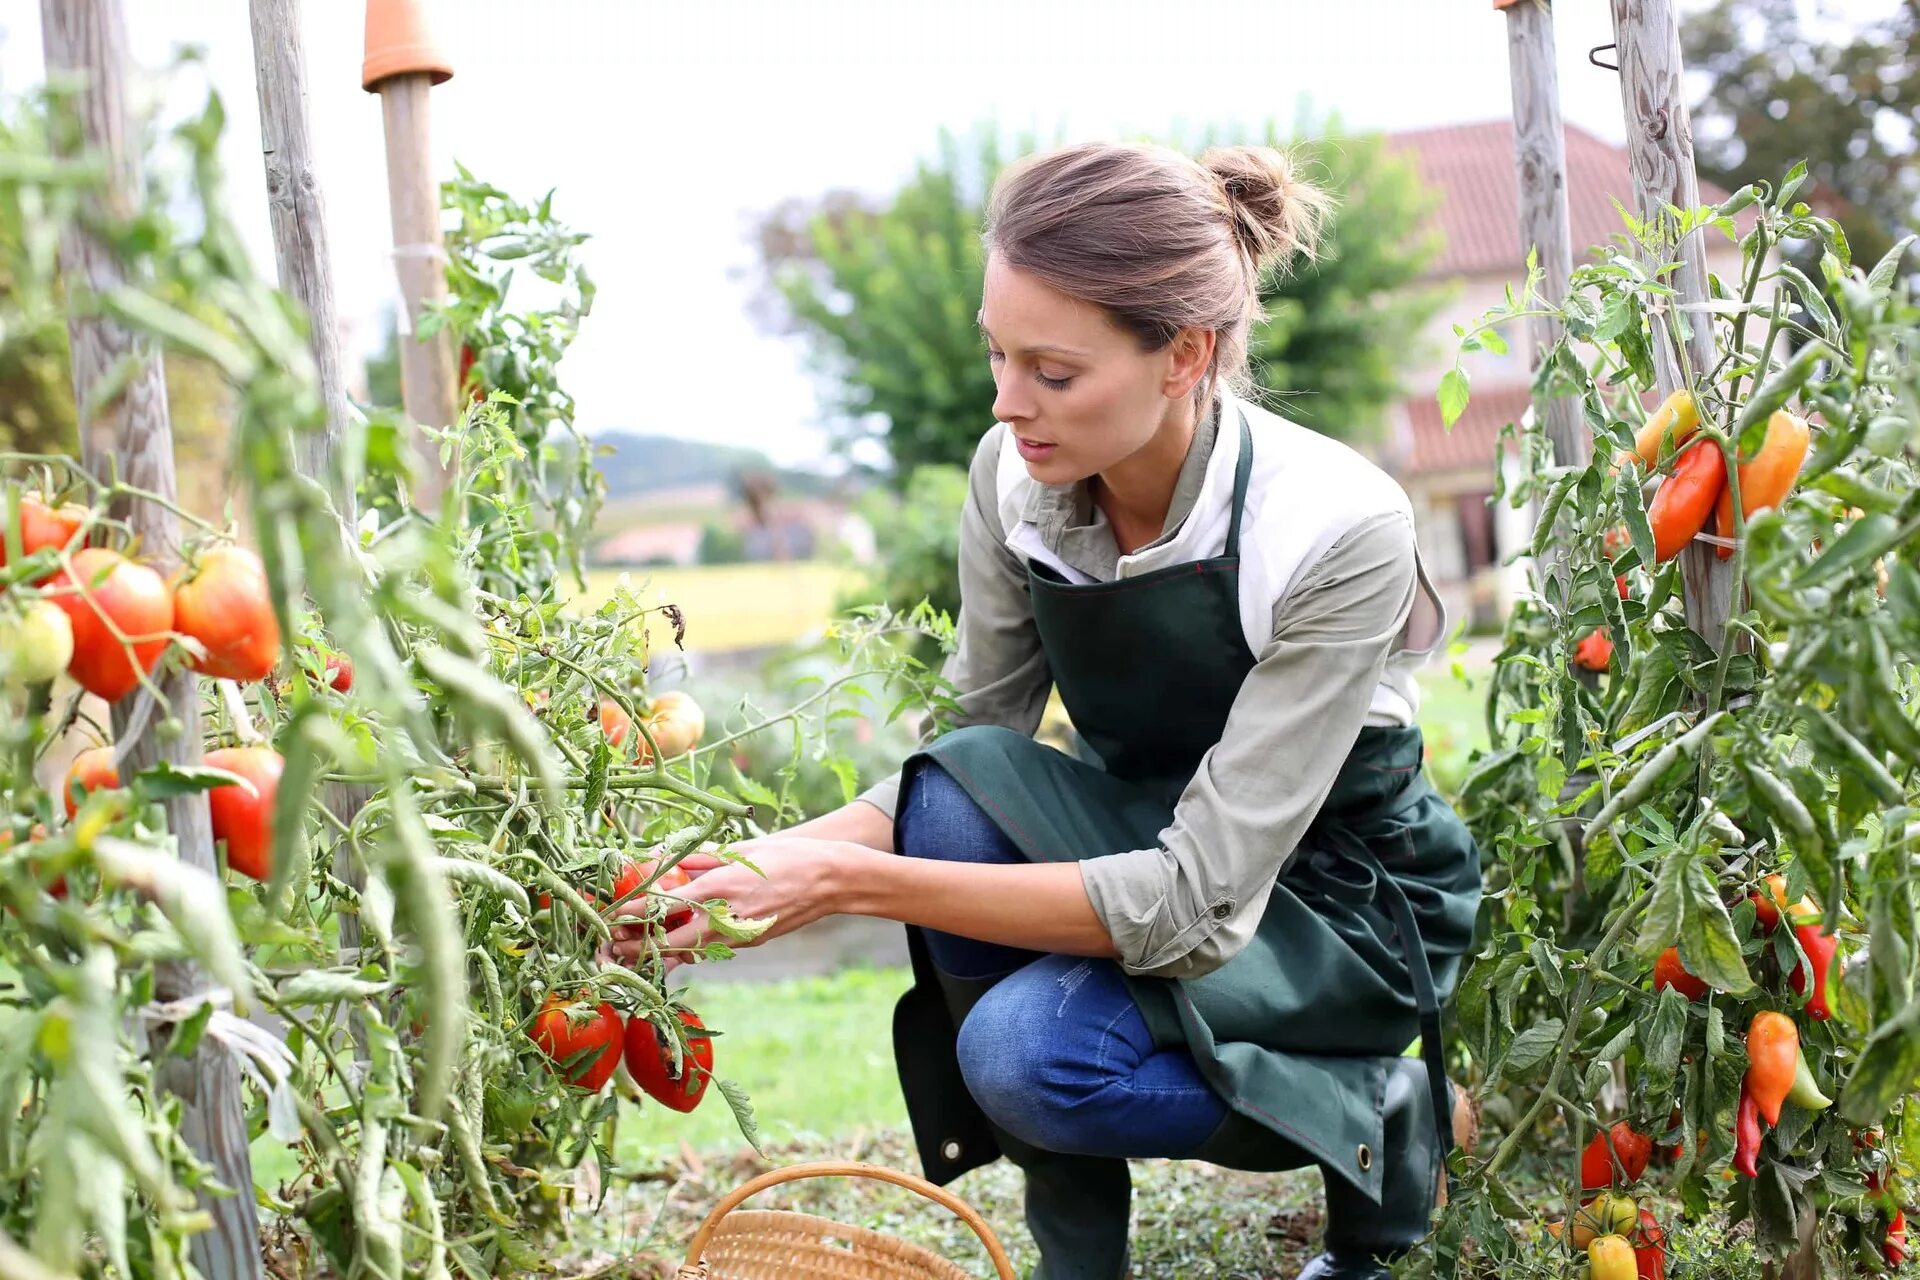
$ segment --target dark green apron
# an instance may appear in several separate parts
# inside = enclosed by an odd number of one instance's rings
[[[1470,942],[1481,885],[1477,849],[1464,825],[1426,780],[1418,728],[1360,728],[1329,795],[1275,885],[1253,940],[1220,969],[1196,979],[1127,978],[1158,1045],[1189,1047],[1204,1077],[1248,1124],[1234,1150],[1207,1158],[1252,1169],[1296,1167],[1300,1162],[1289,1142],[1377,1202],[1381,1183],[1381,1102],[1389,1066],[1418,1036],[1424,1045],[1443,1150],[1452,1146],[1437,1013]],[[1252,456],[1252,434],[1242,414],[1229,531],[1223,555],[1110,582],[1070,585],[1042,564],[1028,568],[1033,611],[1052,675],[1072,722],[1101,764],[1083,762],[1011,730],[978,725],[941,736],[908,760],[902,779],[931,761],[945,769],[1031,861],[1072,861],[1157,845],[1204,753],[1219,742],[1234,700],[1256,661],[1245,640],[1239,610],[1239,537]],[[895,1011],[896,1059],[926,1176],[943,1184],[999,1155],[989,1124],[968,1093],[956,1060],[954,1026],[917,927],[907,929],[916,982]]]

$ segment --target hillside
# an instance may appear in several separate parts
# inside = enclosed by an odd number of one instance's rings
[[[624,505],[624,501],[661,491],[694,489],[711,485],[729,485],[735,475],[744,470],[772,471],[784,493],[812,496],[830,491],[835,481],[818,473],[775,467],[761,451],[664,435],[621,431],[597,432],[593,443],[614,449],[612,453],[599,459],[599,467],[607,483],[609,505]]]

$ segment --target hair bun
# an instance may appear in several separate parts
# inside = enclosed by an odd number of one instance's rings
[[[1297,255],[1312,262],[1317,256],[1319,237],[1334,201],[1320,188],[1296,176],[1294,161],[1284,152],[1269,146],[1234,145],[1209,148],[1200,158],[1200,164],[1216,177],[1224,191],[1235,237],[1258,271],[1273,263],[1285,263]]]

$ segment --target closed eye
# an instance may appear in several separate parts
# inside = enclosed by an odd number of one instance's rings
[[[1039,384],[1048,389],[1058,391],[1066,389],[1073,382],[1073,377],[1059,378],[1051,378],[1036,369],[1034,373],[1034,378]],[[1004,353],[989,348],[987,354],[990,362],[1004,360]]]

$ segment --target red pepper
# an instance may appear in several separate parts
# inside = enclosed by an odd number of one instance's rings
[[[1757,1178],[1757,1159],[1762,1135],[1758,1107],[1749,1088],[1743,1084],[1741,1091],[1735,1126],[1736,1148],[1732,1167],[1747,1178]]]
[[[1638,1214],[1638,1227],[1631,1240],[1634,1248],[1637,1280],[1665,1280],[1665,1232],[1651,1212],[1643,1207]]]
[[[1837,935],[1824,934],[1819,924],[1801,924],[1794,927],[1794,932],[1813,970],[1813,994],[1807,1006],[1808,1016],[1823,1021],[1832,1018],[1827,996],[1828,983],[1836,965]],[[1806,987],[1805,966],[1796,967],[1789,979],[1794,992],[1804,994]]]
[[[1578,642],[1574,656],[1574,663],[1580,669],[1596,672],[1605,672],[1609,667],[1613,651],[1613,647],[1606,627],[1600,627],[1589,633]]]
[[[1903,1211],[1896,1208],[1891,1217],[1883,1241],[1883,1254],[1890,1267],[1900,1267],[1906,1258],[1906,1224]]]
[[[1705,997],[1709,989],[1706,983],[1686,970],[1676,947],[1669,946],[1660,953],[1655,962],[1653,973],[1653,989],[1657,993],[1667,987],[1673,987],[1690,1001],[1697,1001]]]

